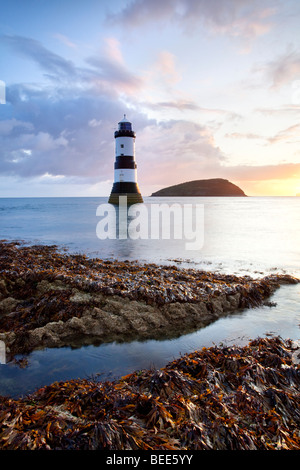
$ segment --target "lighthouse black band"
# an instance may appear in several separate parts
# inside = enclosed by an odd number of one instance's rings
[[[123,156],[117,156],[116,159],[114,166],[115,169],[136,169],[137,167],[136,162],[135,164],[134,157],[132,156],[125,156],[121,155]]]
[[[135,139],[136,135],[135,132],[131,130],[117,130],[119,131],[115,131],[114,136],[115,138],[120,137],[134,137]]]
[[[132,193],[137,193],[141,192],[139,190],[138,184],[133,182],[117,182],[119,183],[114,183],[112,189],[111,193],[117,193],[121,194]]]

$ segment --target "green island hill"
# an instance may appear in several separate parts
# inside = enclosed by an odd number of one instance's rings
[[[198,196],[205,197],[247,197],[243,190],[236,185],[225,179],[217,178],[213,179],[196,180],[183,183],[167,187],[160,190],[151,194],[152,197],[200,197]]]

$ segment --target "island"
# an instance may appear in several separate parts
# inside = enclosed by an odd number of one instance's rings
[[[219,178],[212,179],[195,180],[167,187],[156,192],[152,193],[151,197],[200,197],[247,197],[243,190],[236,185],[225,179]]]

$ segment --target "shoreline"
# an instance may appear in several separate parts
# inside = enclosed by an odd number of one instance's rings
[[[94,343],[121,342],[135,340],[174,338],[207,325],[222,317],[244,309],[265,304],[280,285],[299,283],[298,279],[288,275],[272,275],[257,279],[246,276],[228,275],[177,267],[124,261],[106,261],[96,258],[90,259],[84,255],[69,254],[58,251],[56,246],[39,245],[23,246],[17,242],[0,241],[0,340],[5,342],[8,360],[19,354],[26,354],[36,349],[47,347],[77,346]]]

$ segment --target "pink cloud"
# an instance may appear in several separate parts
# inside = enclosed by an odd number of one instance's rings
[[[193,28],[204,22],[211,29],[220,33],[226,33],[232,36],[239,36],[247,38],[254,38],[268,32],[273,26],[271,19],[276,12],[272,2],[266,0],[262,8],[261,3],[255,0],[206,0],[134,0],[126,4],[122,11],[109,17],[111,21],[120,22],[127,26],[133,27],[137,27],[149,22],[163,22],[170,19],[186,31],[190,31]]]

